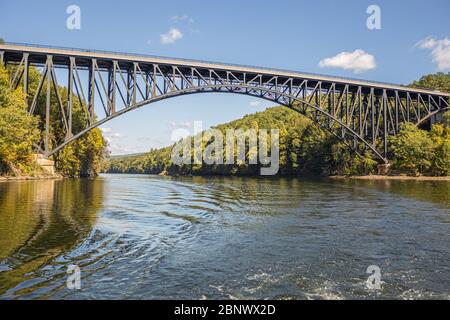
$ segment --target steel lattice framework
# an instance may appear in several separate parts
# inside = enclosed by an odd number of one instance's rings
[[[209,62],[109,52],[15,44],[0,44],[0,61],[6,65],[11,64],[17,66],[10,82],[13,88],[22,85],[29,98],[29,113],[35,113],[39,104],[45,104],[45,131],[39,151],[49,157],[90,130],[129,111],[160,100],[182,95],[205,92],[223,92],[243,94],[265,99],[290,108],[304,115],[345,142],[357,152],[363,148],[371,150],[380,160],[387,162],[388,147],[388,137],[397,134],[401,123],[410,122],[419,125],[448,109],[450,94],[436,91],[417,89],[398,85],[264,68],[213,63]],[[51,138],[50,129],[51,98],[52,94],[56,97],[64,138],[57,142]],[[75,130],[72,125],[72,115],[74,99],[78,101],[87,114],[86,126]],[[31,65],[38,67],[41,72],[37,90],[30,97],[29,86],[29,69]],[[62,98],[58,85],[58,75],[61,68],[66,74],[64,81],[68,91],[66,99]]]

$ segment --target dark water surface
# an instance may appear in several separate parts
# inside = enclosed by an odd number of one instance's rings
[[[388,298],[405,299],[450,298],[450,181],[313,181],[298,179],[219,178],[104,175],[94,180],[84,179],[54,181],[0,182],[0,299],[30,298],[51,299],[121,298],[126,299],[212,299],[246,298],[307,299]],[[69,290],[66,286],[68,265],[78,265],[81,270],[81,290]],[[381,270],[381,290],[367,289],[367,268],[376,264]]]

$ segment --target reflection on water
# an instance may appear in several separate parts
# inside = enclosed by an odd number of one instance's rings
[[[438,181],[404,180],[370,180],[366,181],[356,180],[349,180],[347,181],[340,181],[349,185],[376,188],[388,192],[394,192],[406,197],[410,197],[422,201],[430,201],[442,206],[449,208],[450,206],[450,181]]]
[[[0,183],[0,299],[27,298],[76,299],[100,298],[145,299],[158,298],[218,299],[239,298],[257,299],[266,298],[288,299],[367,298],[449,298],[450,284],[450,215],[450,182],[379,181],[312,181],[296,179],[169,177],[118,175],[105,175],[94,180],[33,181]],[[376,264],[382,269],[382,287],[381,291],[370,291],[365,286],[367,266]],[[73,291],[66,288],[66,269],[69,264],[76,264],[82,269],[82,289]]]
[[[71,259],[63,256],[76,247],[91,232],[96,220],[96,213],[101,209],[103,180],[90,181],[86,180],[70,180],[58,181],[50,180],[46,181],[12,182],[0,183],[0,295],[9,296],[8,290],[14,288],[14,295],[26,294],[46,285],[45,272],[51,271],[56,276],[64,276],[66,264],[64,260]]]

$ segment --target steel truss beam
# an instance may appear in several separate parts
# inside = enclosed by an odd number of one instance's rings
[[[205,92],[222,92],[248,95],[265,99],[290,108],[304,115],[346,143],[357,152],[369,150],[382,161],[388,162],[389,137],[397,134],[402,123],[409,122],[419,125],[439,113],[450,109],[448,94],[404,87],[400,89],[336,81],[318,80],[313,77],[291,77],[269,72],[252,72],[195,66],[186,64],[155,63],[133,59],[120,59],[99,57],[95,54],[81,57],[68,52],[64,54],[40,53],[12,50],[2,50],[0,45],[0,62],[12,66],[11,86],[15,88],[22,85],[28,99],[30,114],[40,113],[43,117],[45,130],[40,149],[47,156],[51,156],[68,144],[92,129],[120,115],[150,103],[175,96]],[[38,67],[41,72],[37,88],[31,96],[29,89],[29,65]],[[75,100],[85,115],[85,125],[74,132],[73,115]],[[64,84],[67,89],[67,97],[62,95],[57,78],[58,72],[67,73]],[[59,133],[51,131],[55,111],[60,122]],[[59,110],[49,110],[54,104]]]

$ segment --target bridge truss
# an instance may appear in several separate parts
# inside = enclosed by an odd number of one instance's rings
[[[27,95],[30,114],[35,114],[39,107],[45,110],[43,120],[45,128],[39,151],[50,157],[68,144],[98,126],[125,113],[151,103],[168,98],[189,94],[209,92],[236,93],[262,98],[290,108],[304,115],[345,142],[357,152],[369,150],[382,161],[386,162],[389,148],[388,137],[398,134],[401,123],[410,122],[419,125],[450,108],[449,103],[450,94],[376,82],[332,77],[281,70],[213,63],[209,62],[86,50],[43,47],[27,45],[3,44],[0,48],[0,62],[14,67],[10,82],[11,88],[22,86]],[[64,132],[61,139],[55,139],[50,132],[52,99],[56,100],[61,128]],[[74,99],[80,104],[86,115],[85,127],[73,128],[73,111]],[[29,89],[30,65],[40,69],[39,84],[32,93]],[[63,97],[59,86],[63,82],[68,92]]]

